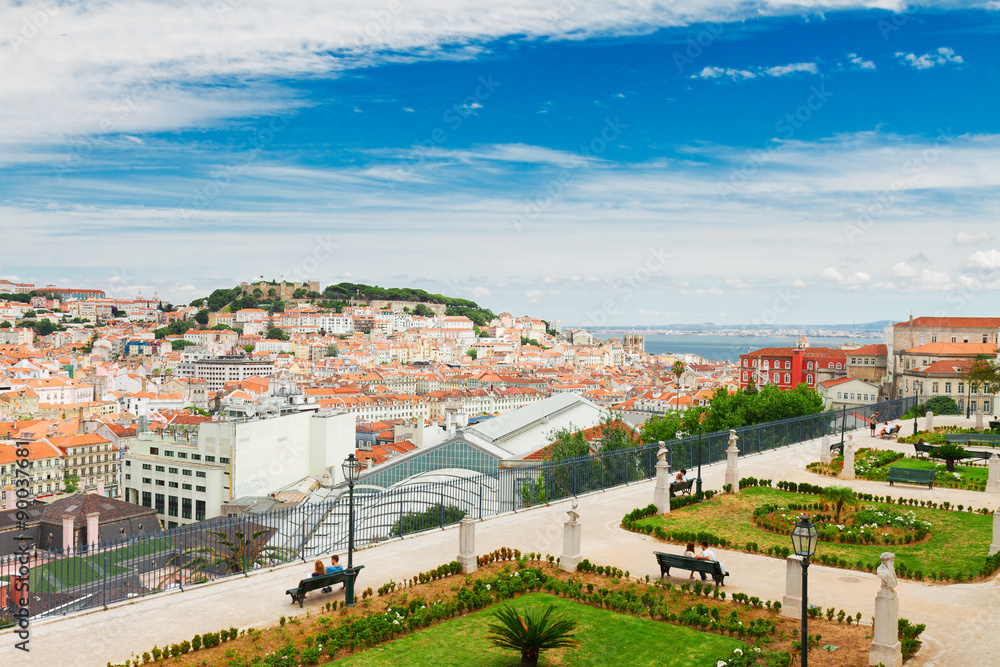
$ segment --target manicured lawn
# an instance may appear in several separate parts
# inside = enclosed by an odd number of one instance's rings
[[[735,639],[600,609],[543,593],[533,593],[511,601],[514,607],[556,605],[556,612],[579,622],[574,636],[582,643],[576,647],[542,652],[540,665],[581,666],[626,665],[630,666],[689,667],[696,665],[712,665],[727,658],[735,648],[745,648],[743,643]],[[338,661],[336,665],[357,665],[367,667],[410,665],[441,665],[489,667],[506,667],[520,663],[520,656],[516,651],[494,647],[486,638],[487,624],[494,621],[493,607],[415,633]]]
[[[881,551],[895,552],[897,567],[902,563],[911,570],[919,569],[927,575],[931,572],[962,573],[978,573],[982,567],[990,545],[992,525],[992,516],[881,503],[865,502],[863,506],[873,506],[898,512],[913,512],[918,519],[932,523],[930,538],[923,543],[906,545],[852,544],[819,542],[817,556],[824,554],[846,559],[851,567],[860,559],[869,566],[877,565]],[[770,488],[752,487],[735,494],[723,494],[703,503],[672,511],[664,517],[651,517],[635,522],[640,525],[660,526],[667,531],[704,531],[729,540],[732,548],[739,550],[747,542],[756,542],[761,551],[773,546],[791,547],[790,537],[763,531],[752,522],[753,510],[762,504],[775,503],[784,505],[813,503],[820,500],[820,496],[785,492]]]
[[[124,547],[87,556],[76,556],[61,558],[31,569],[29,576],[29,585],[31,591],[51,593],[102,579],[102,570],[107,576],[125,573],[137,565],[142,558],[172,547],[172,538],[161,538],[137,545]]]
[[[886,467],[895,467],[926,470],[934,470],[937,462],[933,460],[925,460],[904,458],[896,461]],[[987,481],[988,468],[984,467],[975,467],[956,465],[954,471],[969,480]]]

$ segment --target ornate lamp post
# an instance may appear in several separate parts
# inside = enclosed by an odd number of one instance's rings
[[[345,572],[347,576],[345,583],[345,606],[354,606],[355,601],[354,594],[354,586],[356,573],[353,566],[354,530],[354,500],[353,489],[358,480],[362,465],[352,452],[342,465],[344,477],[349,487],[349,532],[348,555],[348,564]]]
[[[794,553],[801,557],[802,576],[801,629],[801,667],[807,667],[808,637],[807,618],[808,620],[807,575],[810,557],[815,553],[818,541],[818,532],[814,524],[810,522],[808,517],[803,515],[798,523],[794,526],[791,536]]]

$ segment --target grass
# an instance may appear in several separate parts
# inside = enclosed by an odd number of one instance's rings
[[[904,458],[896,461],[886,467],[894,467],[925,470],[936,470],[936,461],[928,460]],[[968,480],[986,481],[988,476],[988,468],[984,467],[976,467],[955,465],[955,472],[961,475]]]
[[[30,590],[43,593],[52,593],[100,580],[105,576],[110,576],[127,573],[138,559],[173,547],[173,538],[161,538],[86,556],[72,556],[57,559],[31,569],[29,574]]]
[[[555,613],[578,622],[574,636],[581,644],[575,647],[542,652],[540,665],[581,666],[615,665],[670,667],[689,667],[693,665],[714,665],[719,660],[724,660],[737,648],[746,648],[743,643],[735,639],[609,611],[543,593],[532,593],[510,602],[516,607],[555,604]],[[521,658],[514,650],[495,648],[487,639],[487,624],[494,621],[492,607],[466,616],[437,625],[338,661],[338,665],[371,667],[409,665],[504,667],[517,664]]]
[[[861,560],[870,567],[877,564],[881,551],[895,552],[897,566],[904,563],[909,570],[918,569],[927,574],[942,572],[953,574],[962,573],[966,576],[980,572],[989,549],[992,516],[873,502],[866,502],[862,505],[906,512],[913,511],[918,519],[931,522],[931,534],[927,541],[917,544],[887,546],[820,542],[816,555],[825,554],[845,559],[852,565]],[[637,521],[638,525],[662,526],[667,531],[704,531],[729,540],[735,550],[749,542],[756,542],[761,551],[773,546],[791,547],[789,536],[767,532],[755,525],[752,519],[753,510],[762,504],[777,503],[785,505],[812,503],[820,500],[819,496],[786,492],[768,488],[752,487],[735,494],[724,494],[704,503],[673,511],[664,516],[652,517]]]

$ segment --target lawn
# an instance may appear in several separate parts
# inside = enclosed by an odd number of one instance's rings
[[[511,603],[516,607],[556,605],[556,612],[579,622],[574,636],[582,643],[576,647],[542,652],[540,665],[580,666],[615,665],[670,667],[689,667],[693,665],[715,665],[717,661],[724,660],[737,648],[746,649],[745,645],[736,639],[604,610],[570,600],[542,593],[535,593],[519,597]],[[518,664],[520,657],[514,650],[495,648],[487,639],[487,624],[494,621],[493,607],[437,625],[338,661],[338,665],[355,665],[369,667],[408,665],[442,665],[490,667],[506,667]]]
[[[161,538],[87,556],[75,556],[60,558],[30,569],[29,578],[30,590],[36,592],[51,593],[100,580],[106,575],[111,576],[126,573],[140,562],[144,557],[171,548],[173,544],[172,538]]]
[[[889,546],[877,544],[854,544],[819,542],[815,560],[823,554],[845,559],[852,567],[860,559],[870,569],[878,563],[881,551],[895,552],[897,568],[904,564],[909,571],[920,570],[926,575],[943,571],[951,578],[958,574],[968,577],[982,568],[990,546],[992,517],[969,513],[872,502],[866,502],[862,505],[913,513],[918,520],[931,522],[930,537],[922,543]],[[756,541],[760,552],[775,546],[790,547],[790,536],[765,531],[754,524],[752,517],[754,509],[764,504],[775,503],[783,505],[812,503],[820,500],[819,496],[786,492],[764,487],[752,487],[735,494],[721,494],[709,501],[672,511],[668,515],[645,518],[635,522],[640,526],[659,526],[668,531],[708,532],[729,541],[731,549],[741,550],[741,545]]]

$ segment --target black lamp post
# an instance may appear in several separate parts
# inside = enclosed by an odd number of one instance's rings
[[[702,465],[702,426],[699,424],[698,433],[698,474],[696,482],[696,490],[698,501],[699,503],[703,500],[701,467]]]
[[[353,491],[363,465],[352,452],[342,465],[344,477],[349,487],[349,532],[348,555],[348,564],[345,572],[347,576],[345,583],[345,606],[354,606],[355,601],[354,594],[355,572],[353,566],[354,528],[354,500]]]
[[[794,553],[801,557],[802,576],[801,607],[801,667],[807,667],[808,637],[808,629],[807,622],[808,614],[807,575],[810,557],[815,553],[818,541],[818,532],[814,524],[810,522],[808,517],[803,515],[798,523],[794,526],[791,536]]]
[[[917,409],[919,404],[919,394],[915,388],[913,411],[914,409],[914,430],[913,435],[916,436],[918,429],[918,423],[917,421],[918,413]]]
[[[840,447],[842,454],[844,451],[844,442],[846,427],[846,404],[842,410],[842,419],[841,440]]]

